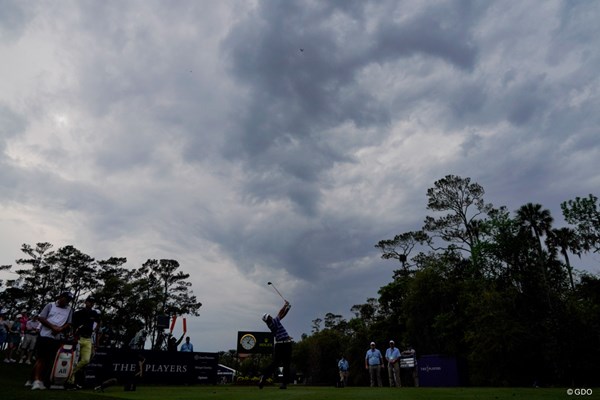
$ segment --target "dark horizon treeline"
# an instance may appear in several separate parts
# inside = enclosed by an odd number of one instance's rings
[[[0,305],[10,313],[14,314],[23,309],[39,312],[44,305],[54,300],[62,291],[69,290],[75,295],[73,305],[81,304],[88,295],[94,294],[97,306],[102,312],[103,326],[110,335],[112,344],[117,347],[127,346],[130,339],[142,328],[151,334],[151,345],[154,347],[158,332],[156,328],[157,315],[197,315],[201,305],[191,291],[191,284],[187,281],[190,275],[178,270],[180,265],[176,260],[157,259],[148,259],[141,267],[129,269],[125,265],[127,258],[115,257],[98,261],[69,244],[54,251],[52,244],[44,242],[34,245],[22,244],[21,251],[28,257],[16,260],[16,265],[24,267],[13,272],[19,277],[5,282],[0,281]],[[4,270],[12,270],[12,265],[0,266]]]
[[[597,361],[600,357],[600,277],[588,272],[575,271],[570,258],[600,252],[600,213],[597,197],[592,195],[563,202],[560,207],[568,227],[554,228],[552,214],[541,205],[529,203],[512,212],[485,202],[483,188],[469,179],[448,175],[427,191],[427,207],[434,215],[426,216],[422,230],[402,233],[376,244],[384,259],[398,263],[391,282],[379,289],[379,297],[351,307],[354,317],[348,320],[332,313],[314,320],[311,335],[304,335],[294,348],[293,365],[311,384],[331,384],[335,380],[339,355],[345,354],[351,365],[350,384],[368,385],[363,358],[369,342],[375,341],[384,352],[389,340],[394,339],[401,350],[411,344],[419,355],[440,354],[454,356],[465,362],[469,384],[497,386],[566,385],[570,387],[598,386]],[[98,261],[69,245],[53,251],[50,243],[38,243],[35,248],[24,244],[21,249],[28,257],[16,262],[25,268],[15,271],[19,277],[0,288],[0,304],[9,310],[38,309],[65,289],[72,290],[79,301],[94,292],[102,309],[105,323],[113,329],[117,343],[124,345],[142,327],[154,333],[157,315],[197,315],[201,305],[191,293],[188,274],[178,271],[179,263],[174,260],[149,260],[137,269],[125,268],[126,259],[114,257]],[[250,376],[267,360],[250,357],[239,363],[233,350],[222,354],[229,365]]]
[[[401,350],[410,344],[420,354],[448,354],[464,361],[469,384],[499,386],[598,385],[597,362],[600,357],[600,279],[593,274],[573,270],[569,257],[600,252],[600,214],[596,197],[578,198],[561,203],[564,219],[571,227],[554,228],[551,213],[538,204],[526,204],[511,214],[504,206],[498,208],[484,202],[482,187],[466,178],[448,175],[427,191],[427,209],[434,212],[434,216],[427,216],[422,230],[402,233],[392,239],[380,241],[375,247],[381,250],[383,259],[395,260],[399,266],[390,283],[380,288],[378,299],[373,298],[351,308],[355,316],[348,321],[329,312],[323,320],[315,318],[312,332],[296,345],[294,356],[295,367],[313,383],[332,383],[337,373],[336,360],[344,353],[351,363],[351,383],[358,385],[368,384],[363,358],[370,341],[375,341],[383,353],[390,339],[394,339]]]

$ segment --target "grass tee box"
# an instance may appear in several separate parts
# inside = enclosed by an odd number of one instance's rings
[[[124,392],[119,388],[112,388],[103,394],[110,398],[149,400],[175,399],[180,400],[280,400],[399,400],[536,400],[553,400],[569,398],[566,389],[562,389],[484,388],[386,388],[348,387],[341,389],[330,387],[288,386],[288,390],[280,390],[276,387],[271,387],[260,390],[254,387],[212,386],[201,385],[186,387],[139,387],[137,392]]]
[[[0,368],[0,385],[3,399],[46,400],[100,400],[104,399],[175,400],[271,400],[287,399],[294,400],[443,400],[547,400],[577,398],[573,395],[569,397],[567,388],[544,389],[522,388],[386,388],[351,387],[340,389],[332,387],[315,387],[290,385],[288,390],[280,390],[276,387],[267,387],[261,390],[255,387],[241,387],[226,385],[200,385],[178,386],[140,385],[135,392],[124,392],[122,386],[109,387],[104,393],[95,393],[91,390],[73,391],[56,390],[32,391],[22,386],[32,370],[30,366],[1,363]],[[592,399],[599,397],[600,389],[590,388],[593,394],[579,397]]]

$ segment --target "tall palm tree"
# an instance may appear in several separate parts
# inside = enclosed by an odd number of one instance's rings
[[[568,255],[569,251],[576,255],[580,256],[582,248],[578,237],[574,229],[566,227],[556,229],[552,229],[550,235],[548,235],[547,240],[549,246],[559,249],[565,260],[565,263],[569,277],[571,289],[574,290],[573,268],[572,267]]]
[[[546,209],[542,209],[542,205],[538,204],[528,203],[517,210],[517,219],[525,229],[530,229],[536,238],[538,243],[538,250],[541,255],[542,245],[541,237],[551,231],[553,220],[550,211]]]
[[[542,236],[546,235],[551,231],[552,227],[553,219],[549,210],[545,209],[539,204],[527,203],[519,208],[516,212],[517,216],[517,220],[521,225],[523,229],[528,230],[535,236],[537,244],[538,264],[542,274],[542,283],[546,294],[549,307],[551,307],[550,294],[550,289],[548,283],[544,253],[542,245]]]
[[[545,300],[548,308],[548,312],[543,321],[542,326],[547,332],[544,345],[549,348],[551,354],[558,354],[560,349],[558,336],[555,333],[559,324],[555,311],[551,295],[551,291],[547,275],[547,262],[542,243],[542,236],[551,234],[553,219],[549,210],[545,209],[539,204],[528,203],[517,210],[517,219],[520,223],[522,228],[531,231],[537,240],[537,261],[540,272],[541,270],[542,288],[545,295]],[[555,372],[559,369],[557,359],[553,358],[550,362],[551,367]]]

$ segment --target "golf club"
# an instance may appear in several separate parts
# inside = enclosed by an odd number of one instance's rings
[[[268,282],[268,285],[272,286],[273,288],[282,299],[287,302],[287,301],[278,290],[273,284],[272,282]]]

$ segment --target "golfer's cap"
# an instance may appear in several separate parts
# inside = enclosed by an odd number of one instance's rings
[[[392,340],[389,341],[390,344],[394,344],[395,342]]]
[[[69,298],[67,299],[72,300],[74,297],[71,291],[65,291],[60,294],[59,298],[62,297]]]
[[[96,298],[92,295],[91,295],[87,297],[86,300],[86,301],[95,303],[96,302]]]
[[[262,320],[265,322],[267,322],[268,318],[269,320],[270,315],[268,313],[264,313],[262,317]]]
[[[371,346],[375,346],[376,345],[375,342],[371,342],[370,344]]]
[[[16,315],[16,318],[21,318],[22,317],[22,313],[21,315],[20,313]]]

